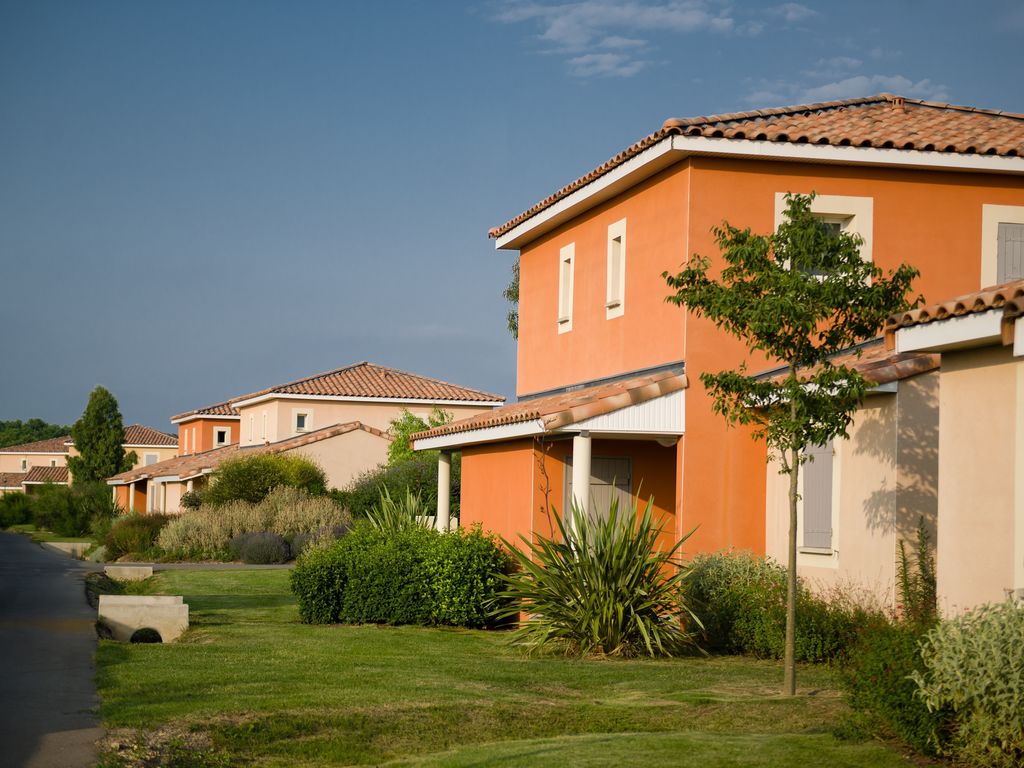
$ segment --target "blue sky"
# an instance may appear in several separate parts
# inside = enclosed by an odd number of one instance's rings
[[[364,359],[508,395],[514,394],[515,345],[506,332],[501,294],[515,254],[495,251],[485,233],[660,126],[665,119],[884,92],[1024,113],[1024,4],[1013,1],[964,4],[929,0],[848,3],[640,2],[224,2],[1,2],[0,10],[0,310],[4,353],[0,360],[0,419],[39,417],[69,423],[79,416],[91,388],[101,382],[118,396],[125,418],[170,430],[170,414]]]

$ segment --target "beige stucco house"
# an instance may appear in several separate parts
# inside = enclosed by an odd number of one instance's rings
[[[852,352],[837,361],[857,370],[873,385],[848,430],[848,439],[837,439],[826,445],[809,448],[814,460],[801,466],[797,537],[799,574],[817,589],[844,588],[892,607],[896,600],[896,566],[900,540],[912,553],[920,520],[934,541],[937,510],[939,407],[939,355],[922,352],[897,353],[887,349],[880,338],[861,346],[859,358]],[[789,525],[788,476],[779,474],[778,464],[769,462],[766,478],[766,554],[780,562],[787,562]]]
[[[1009,592],[1024,598],[1024,280],[1017,280],[889,318],[886,333],[888,344],[898,353],[940,352],[937,457],[938,477],[937,526],[937,573],[940,607],[944,613],[956,613],[982,603],[1003,600]]]

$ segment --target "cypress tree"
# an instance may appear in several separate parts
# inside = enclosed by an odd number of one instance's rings
[[[124,432],[122,418],[116,398],[105,387],[97,386],[92,392],[85,410],[72,427],[71,436],[79,455],[68,457],[68,467],[76,485],[106,480],[110,477],[131,468],[136,458],[134,452],[127,454],[124,449]]]

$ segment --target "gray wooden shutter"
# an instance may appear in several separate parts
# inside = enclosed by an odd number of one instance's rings
[[[997,273],[997,283],[1003,283],[1014,280],[1024,279],[1024,224],[1010,223],[998,223]]]
[[[591,512],[606,515],[613,498],[618,500],[618,507],[620,511],[632,508],[631,487],[631,460],[627,457],[591,457],[590,503]],[[565,493],[563,501],[563,508],[569,511],[572,497],[572,456],[568,456],[566,462],[565,485]]]
[[[809,445],[804,452],[814,459],[803,465],[803,546],[807,548],[832,549],[832,497],[833,475],[833,443],[822,445]]]

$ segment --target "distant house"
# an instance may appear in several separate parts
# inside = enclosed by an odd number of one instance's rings
[[[21,490],[29,492],[36,486],[48,483],[67,485],[70,481],[67,465],[67,457],[79,455],[71,436],[63,436],[55,438],[0,448],[0,474],[7,474],[7,484],[14,481],[13,474],[23,474]],[[124,427],[125,439],[123,446],[126,452],[136,452],[135,466],[153,464],[177,454],[177,439],[171,435],[137,423]]]
[[[915,447],[937,457],[937,543],[938,591],[941,607],[950,614],[982,603],[1000,601],[1009,593],[1024,598],[1024,280],[1018,280],[953,298],[890,318],[886,339],[897,354],[941,353],[941,365],[938,371],[937,438]]]
[[[488,412],[504,404],[503,397],[367,362],[363,362],[257,391],[223,403],[174,416],[183,447],[187,438],[189,449],[176,458],[143,467],[110,478],[116,501],[127,510],[178,513],[182,494],[200,490],[222,461],[231,457],[272,453],[294,453],[310,457],[325,470],[330,487],[344,487],[353,477],[386,461],[390,423],[406,409],[426,419],[436,406],[459,418]],[[218,447],[218,439],[232,441]]]
[[[745,428],[728,428],[700,381],[701,374],[747,366],[749,371],[768,370],[777,363],[760,357],[704,319],[668,303],[664,272],[675,273],[694,253],[711,259],[713,270],[723,265],[712,229],[724,222],[766,234],[783,223],[786,193],[817,193],[811,211],[830,227],[862,237],[861,256],[887,271],[906,261],[922,271],[914,288],[933,300],[1024,275],[1015,243],[1024,223],[1024,116],[886,95],[665,121],[660,128],[489,232],[497,248],[518,252],[520,274],[517,403],[413,436],[413,448],[462,452],[461,521],[478,523],[510,539],[549,532],[548,510],[565,510],[574,500],[587,507],[616,495],[645,502],[653,493],[657,514],[674,537],[694,529],[687,553],[731,548],[777,552],[776,497],[769,497],[765,474],[766,451]],[[879,485],[855,487],[854,477],[868,466],[842,446],[837,453],[835,488],[847,487],[827,541],[823,529],[806,541],[806,567],[826,571],[825,561],[857,566],[853,537],[846,530],[862,519],[864,494]],[[903,361],[894,360],[891,376],[865,404],[862,422],[876,416],[888,425],[886,450],[905,452],[910,447],[894,440],[916,428],[909,419],[934,386],[935,371],[903,376]],[[894,533],[889,532],[876,557],[886,568],[863,563],[864,575],[891,586]],[[890,472],[888,507],[912,500]]]

